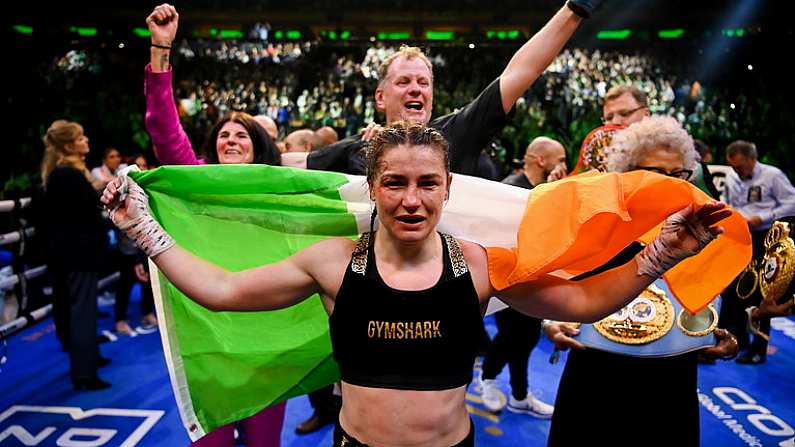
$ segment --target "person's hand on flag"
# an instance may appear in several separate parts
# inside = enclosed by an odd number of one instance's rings
[[[684,259],[698,253],[710,242],[724,231],[723,227],[715,225],[720,221],[729,217],[731,213],[723,202],[708,202],[697,211],[690,205],[667,218],[660,233],[643,251],[637,259],[639,275],[644,274],[654,277],[660,277],[665,272]]]

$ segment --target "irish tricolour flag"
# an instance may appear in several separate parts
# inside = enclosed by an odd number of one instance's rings
[[[697,207],[709,199],[689,183],[643,171],[623,174],[581,175],[529,190],[455,174],[439,230],[488,247],[491,282],[499,289],[549,273],[568,275],[588,271],[605,263],[634,240],[648,241],[667,216],[693,202]],[[200,257],[234,271],[278,261],[320,240],[331,237],[354,237],[368,229],[372,207],[364,177],[259,165],[167,166],[151,171],[130,174],[148,193],[154,215],[179,244]],[[326,312],[316,295],[289,309],[265,312],[210,312],[187,298],[160,275],[152,275],[166,358],[183,422],[194,440],[218,426],[247,417],[272,404],[304,394],[338,379],[338,370],[332,358]],[[711,301],[751,259],[750,237],[744,220],[736,213],[723,224],[728,231],[695,258],[688,259],[666,274],[674,294],[690,311],[698,311]]]

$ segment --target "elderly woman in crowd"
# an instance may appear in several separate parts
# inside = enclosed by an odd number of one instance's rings
[[[586,347],[576,339],[581,330],[577,324],[546,321],[543,330],[559,349],[577,348],[570,353],[559,385],[548,446],[586,445],[598,439],[615,446],[643,445],[653,441],[657,445],[699,446],[699,406],[697,398],[697,351],[690,351],[693,346],[682,347],[683,352],[657,357],[642,357],[628,345],[633,341],[622,340],[615,344],[600,345],[604,350]],[[613,172],[643,170],[684,180],[690,180],[699,160],[692,139],[675,118],[654,116],[642,120],[614,134],[611,145],[605,149],[607,170]],[[737,340],[724,329],[714,329],[718,344],[701,350],[702,354],[713,358],[737,355]],[[575,279],[583,279],[595,274],[624,264],[644,248],[636,242],[604,266]],[[628,329],[627,339],[636,336],[631,332],[646,330],[641,323]],[[678,347],[665,345],[666,355]],[[663,337],[649,343],[663,344]],[[666,429],[660,429],[661,420],[666,422]],[[681,330],[674,325],[670,330]]]

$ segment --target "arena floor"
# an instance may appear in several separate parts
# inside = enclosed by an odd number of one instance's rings
[[[0,447],[23,446],[186,446],[190,442],[181,424],[169,380],[158,333],[142,334],[132,338],[126,337],[102,345],[103,355],[112,358],[112,364],[102,369],[102,378],[111,382],[113,388],[98,392],[74,392],[69,381],[68,360],[56,341],[52,320],[47,320],[8,339],[6,345],[0,344],[0,356],[5,355],[6,361],[0,365]],[[780,318],[773,321],[772,340],[768,362],[759,366],[744,366],[732,361],[700,366],[699,377],[703,446],[795,446],[795,319]],[[476,441],[479,446],[545,446],[549,422],[505,411],[497,415],[486,412],[480,403],[479,392],[473,383],[469,389],[467,400],[476,428]],[[543,338],[531,358],[530,388],[537,396],[548,402],[553,402],[565,357],[556,366],[547,362],[553,346]],[[331,426],[311,435],[299,436],[294,434],[294,427],[312,413],[306,396],[289,401],[282,439],[284,447],[331,446]],[[505,392],[509,391],[507,369],[498,377]],[[131,305],[132,323],[138,321],[136,296]],[[100,320],[100,329],[112,329],[112,317]],[[493,317],[486,320],[488,331],[495,332]],[[105,312],[112,313],[112,307],[101,307]]]

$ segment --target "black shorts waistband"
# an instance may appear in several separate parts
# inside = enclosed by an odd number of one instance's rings
[[[333,443],[333,447],[369,447],[368,445],[361,442],[345,432],[338,420],[334,428]],[[474,423],[470,417],[470,429],[466,438],[451,447],[474,447]]]

